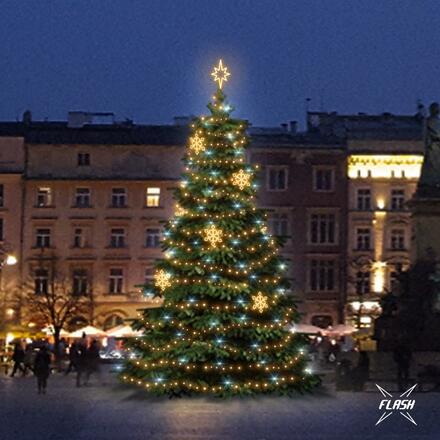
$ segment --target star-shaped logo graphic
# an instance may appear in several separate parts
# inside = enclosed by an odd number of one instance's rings
[[[390,416],[396,411],[397,411],[406,419],[412,423],[417,426],[417,424],[413,418],[408,411],[414,408],[415,400],[408,399],[410,395],[417,385],[417,384],[414,385],[407,390],[398,397],[393,398],[392,394],[387,391],[383,388],[376,384],[376,386],[382,395],[388,399],[381,400],[379,405],[379,409],[385,406],[385,411],[380,417],[377,421],[375,425],[377,426]]]
[[[222,86],[223,82],[227,82],[230,75],[226,66],[223,66],[222,60],[220,59],[217,67],[214,67],[214,69],[211,75],[213,78],[214,82],[217,82],[220,89],[222,88]]]

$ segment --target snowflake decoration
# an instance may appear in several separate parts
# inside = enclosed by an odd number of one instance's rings
[[[171,286],[171,274],[167,273],[165,270],[161,269],[156,272],[155,277],[155,286],[159,288],[163,292],[166,288]]]
[[[234,186],[238,186],[241,191],[245,188],[250,186],[251,182],[251,175],[243,170],[238,171],[232,174],[232,183]]]
[[[209,242],[212,247],[215,247],[217,243],[221,243],[223,240],[223,231],[215,226],[216,225],[210,225],[210,226],[204,229],[203,232],[203,237],[206,242]]]
[[[190,150],[194,151],[196,155],[200,153],[200,152],[204,151],[206,147],[205,144],[203,137],[201,137],[197,134],[194,135],[194,136],[190,138]]]
[[[268,303],[268,297],[263,295],[260,291],[256,296],[252,296],[253,303],[252,308],[252,310],[258,310],[260,314],[264,312],[263,311],[269,307],[267,301]]]

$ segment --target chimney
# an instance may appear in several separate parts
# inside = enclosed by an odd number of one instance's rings
[[[282,128],[283,131],[287,132],[288,130],[288,125],[287,123],[284,123],[280,124]]]
[[[298,122],[295,120],[291,120],[289,124],[290,125],[289,130],[292,134],[296,134],[297,132],[298,126]]]
[[[30,110],[25,110],[22,116],[22,122],[27,125],[29,125],[32,121],[32,114]]]

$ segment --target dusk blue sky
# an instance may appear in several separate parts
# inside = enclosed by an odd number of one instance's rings
[[[0,3],[0,120],[15,120],[26,109],[31,109],[34,119],[66,119],[68,110],[113,111],[119,119],[131,118],[140,123],[170,123],[174,115],[202,114],[214,88],[209,75],[212,66],[221,56],[232,72],[231,81],[226,86],[226,92],[238,115],[250,120],[254,125],[274,125],[294,119],[304,122],[305,98],[311,98],[310,109],[351,113],[357,112],[378,113],[389,111],[396,113],[415,113],[417,98],[427,103],[440,98],[440,1],[380,0],[361,1],[317,0],[229,0],[225,1],[153,0],[7,0]]]

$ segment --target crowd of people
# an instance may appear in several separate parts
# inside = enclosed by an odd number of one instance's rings
[[[69,346],[65,340],[61,340],[58,346],[58,350],[51,344],[46,341],[37,342],[25,344],[20,340],[14,343],[11,359],[12,363],[12,371],[9,377],[13,377],[21,373],[22,377],[27,376],[29,372],[33,373],[37,380],[37,388],[39,394],[46,394],[47,383],[51,373],[57,371],[67,376],[71,373],[76,373],[76,386],[80,387],[84,385],[88,385],[92,374],[96,374],[100,375],[100,347],[99,343],[95,338],[89,341],[85,334],[80,340],[73,341]],[[4,373],[8,374],[8,362]]]

